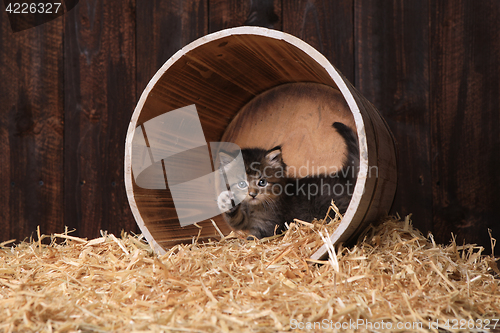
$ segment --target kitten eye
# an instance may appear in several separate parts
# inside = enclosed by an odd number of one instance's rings
[[[260,179],[258,183],[258,186],[262,187],[266,186],[268,182],[267,181],[266,179]]]
[[[241,181],[237,183],[237,186],[241,189],[243,189],[247,187],[247,183],[245,181]]]

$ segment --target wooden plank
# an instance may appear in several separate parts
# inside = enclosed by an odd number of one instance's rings
[[[282,30],[281,13],[281,0],[250,0],[242,1],[234,0],[230,1],[226,0],[209,0],[209,32],[213,32],[242,25],[251,26],[259,26],[278,30]]]
[[[158,69],[175,53],[190,42],[207,34],[208,22],[208,0],[173,0],[169,1],[153,0],[146,1],[138,1],[136,6],[137,28],[137,96],[139,97],[146,86]]]
[[[413,224],[424,233],[432,228],[432,184],[430,146],[429,78],[428,73],[429,52],[428,39],[429,30],[428,1],[357,1],[355,6],[356,74],[355,85],[367,99],[377,107],[387,122],[395,137],[399,153],[398,166],[398,187],[392,211],[403,216],[412,213]]]
[[[59,232],[63,230],[63,123],[63,97],[61,88],[63,80],[62,65],[63,54],[62,49],[62,19],[57,19],[46,24],[17,33],[12,32],[6,15],[0,15],[0,157],[0,219],[2,226],[0,241],[13,238],[21,240],[36,234],[37,224],[43,233]]]
[[[123,230],[138,231],[129,208],[123,181],[124,141],[129,121],[136,101],[135,66],[135,1],[117,2],[107,2],[94,0],[81,2],[67,14],[65,22],[65,67],[65,133],[67,134],[64,147],[65,151],[65,224],[75,228],[81,237],[97,237],[100,229],[118,234]]]
[[[325,56],[350,82],[354,82],[354,36],[353,7],[354,0],[325,1],[313,0],[300,0],[298,1],[283,1],[283,31],[300,38],[315,48]]]
[[[208,31],[208,0],[175,0],[169,1],[154,0],[150,1],[139,1],[136,6],[137,46],[137,98],[141,95],[144,89],[156,72],[168,59],[183,47],[196,39],[206,35]],[[144,219],[148,221],[148,229],[162,240],[162,233],[175,234],[178,227],[178,222],[169,190],[145,190],[138,187],[134,184],[137,193],[145,192],[141,202],[146,206],[141,212]],[[174,107],[163,105],[165,112],[176,108],[186,106],[183,100],[178,102],[176,96],[168,96],[169,103],[175,103]],[[159,242],[165,249],[179,242],[166,242]],[[163,219],[167,221],[163,223],[156,221],[158,215],[163,215]],[[149,210],[150,203],[159,204],[156,208]],[[210,225],[204,225],[205,231],[214,228]],[[174,218],[174,223],[167,223]],[[213,236],[216,232],[210,232]],[[185,241],[191,241],[190,237]]]
[[[500,28],[498,24],[500,9],[498,0],[477,2],[467,1],[435,1],[430,11],[432,20],[431,37],[431,85],[432,135],[434,219],[436,239],[441,242],[449,242],[451,231],[458,236],[458,242],[478,243],[490,250],[490,242],[487,229],[491,228],[496,239],[500,238],[498,219],[500,176],[498,169],[500,161]]]

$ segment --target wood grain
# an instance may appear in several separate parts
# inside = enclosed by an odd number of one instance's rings
[[[144,89],[155,73],[172,55],[194,40],[208,34],[208,0],[182,0],[166,1],[156,0],[137,2],[137,97],[141,95]],[[179,226],[175,209],[169,190],[144,190],[133,184],[134,188],[138,193],[142,193],[142,202],[144,209],[140,211],[144,219],[148,221],[148,228],[161,239],[163,234],[176,235],[177,240],[161,242],[161,246],[168,248],[182,241],[191,241],[191,237],[184,238],[183,230],[176,230]],[[170,110],[185,106],[192,103],[183,104],[185,100],[178,103],[176,96],[168,95],[158,99],[152,98],[146,108]],[[199,240],[205,240],[209,237],[213,238],[217,234],[210,222],[203,223],[204,233]],[[192,225],[189,229],[188,234],[197,234],[198,228]],[[147,209],[151,205],[155,205],[156,210]],[[174,101],[165,103],[164,99],[168,100],[173,98]],[[167,221],[165,224],[160,221]],[[160,114],[156,113],[153,117]]]
[[[317,0],[300,0],[296,1],[283,1],[283,31],[302,39],[323,54],[350,82],[354,82],[354,25],[353,18],[354,10],[353,6],[354,0],[325,1]]]
[[[155,0],[149,0],[147,1],[137,1],[136,9],[137,59],[137,96],[139,97],[149,81],[160,67],[175,53],[183,47],[194,40],[208,33],[208,0],[173,0],[169,1]]]
[[[282,30],[281,14],[282,0],[246,0],[242,1],[236,0],[209,0],[209,32],[213,32],[242,25],[251,26],[259,26],[278,30]]]
[[[106,2],[98,0],[82,1],[66,16],[64,41],[65,45],[64,85],[65,101],[65,152],[64,165],[65,180],[64,187],[65,223],[87,237],[98,237],[100,229],[119,234],[122,229],[136,231],[136,226],[129,208],[123,181],[123,162],[124,140],[128,123],[136,101],[135,70],[135,1],[115,2]]]
[[[367,99],[377,106],[389,125],[395,137],[399,152],[398,175],[398,189],[392,211],[403,216],[412,213],[413,224],[423,232],[432,230],[432,183],[430,150],[431,140],[429,97],[429,51],[428,38],[429,14],[428,1],[409,2],[405,1],[356,1],[355,12],[356,86]]]
[[[435,236],[438,241],[446,243],[450,240],[452,232],[459,237],[457,242],[478,243],[490,249],[487,228],[492,228],[494,238],[499,239],[500,235],[498,212],[500,205],[500,175],[498,171],[500,162],[500,29],[498,22],[500,15],[500,7],[496,1],[483,1],[479,2],[461,1],[450,2],[436,1],[432,7],[431,48],[432,52],[431,75],[432,142],[433,170],[433,203]]]
[[[347,125],[356,133],[356,128],[353,117],[341,93],[336,89],[322,84],[306,82],[285,84],[268,90],[254,98],[241,109],[224,131],[222,142],[234,142],[241,148],[257,148],[270,149],[278,145],[282,147],[284,161],[288,167],[288,175],[297,178],[321,174],[333,174],[342,169],[347,156],[347,148],[343,139],[332,127],[333,122],[340,122]]]
[[[63,169],[63,95],[60,89],[63,81],[62,20],[58,19],[38,27],[16,33],[11,31],[6,15],[2,14],[0,18],[0,25],[2,32],[0,36],[0,198],[0,219],[2,226],[1,240],[14,238],[18,240],[22,240],[36,233],[36,227],[40,224],[41,231],[45,233],[63,229]]]

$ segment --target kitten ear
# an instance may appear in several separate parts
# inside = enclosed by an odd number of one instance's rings
[[[228,154],[224,152],[221,151],[218,156],[219,156],[220,167],[221,166],[225,166],[227,165],[234,160],[234,158]]]
[[[282,166],[282,155],[281,146],[276,146],[278,147],[273,148],[267,152],[266,157],[267,160],[270,165],[277,167]]]

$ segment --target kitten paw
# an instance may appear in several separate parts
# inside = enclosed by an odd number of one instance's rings
[[[226,212],[232,209],[233,205],[232,201],[233,197],[232,193],[229,191],[223,191],[218,197],[217,202],[219,209],[222,213]]]

